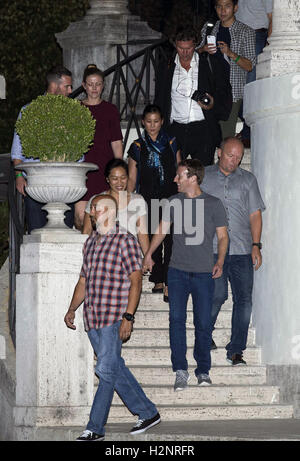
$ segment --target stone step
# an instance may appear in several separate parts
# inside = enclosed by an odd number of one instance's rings
[[[140,312],[142,310],[164,310],[169,311],[169,304],[163,301],[163,294],[157,294],[142,292],[139,303],[137,312]],[[222,310],[232,310],[232,301],[231,297],[222,305]],[[192,310],[192,300],[191,295],[188,300],[187,306],[187,310]]]
[[[158,310],[154,312],[150,310],[139,310],[135,317],[134,327],[138,329],[145,328],[149,328],[158,329],[162,328],[166,329],[169,328],[169,313],[167,310],[163,311]],[[232,313],[228,310],[221,310],[218,316],[216,323],[216,328],[229,328],[231,324],[231,317]],[[193,312],[188,310],[187,315],[186,328],[194,328],[193,319]]]
[[[192,406],[201,404],[210,405],[252,405],[273,404],[279,402],[279,391],[278,387],[265,385],[255,386],[243,386],[239,385],[235,386],[222,386],[218,385],[204,386],[190,385],[183,391],[175,392],[171,386],[144,386],[143,389],[148,398],[157,405],[162,405],[183,406],[187,405]],[[116,392],[113,398],[113,405],[120,405],[123,403]]]
[[[132,347],[139,347],[143,346],[148,347],[165,347],[169,346],[169,329],[142,329],[134,328],[134,329],[129,342],[127,343]],[[229,341],[231,333],[231,330],[226,328],[216,328],[213,333],[213,338],[215,342],[218,347],[225,347]],[[190,328],[192,329],[187,329],[187,345],[191,347],[194,345],[194,328]],[[248,334],[248,346],[255,346],[255,329],[250,327]]]
[[[145,364],[153,366],[170,366],[170,357],[171,353],[169,347],[162,347],[158,348],[148,347],[150,348],[144,347],[137,348],[128,346],[125,344],[122,350],[122,354],[127,366],[138,365],[145,365]],[[254,366],[261,365],[261,352],[260,348],[254,348],[250,347],[245,350],[244,357],[248,365]],[[211,353],[212,366],[219,366],[228,365],[228,367],[233,367],[226,361],[226,350],[223,348],[219,348]],[[191,371],[195,366],[195,361],[193,357],[193,347],[187,347],[187,358]]]
[[[281,405],[277,404],[269,405],[197,405],[193,406],[158,406],[158,410],[160,414],[162,421],[183,421],[218,420],[237,420],[260,419],[288,419],[293,417],[293,407],[290,405]],[[108,420],[108,423],[135,423],[136,417],[132,415],[126,407],[122,404],[111,407]]]
[[[263,366],[237,366],[233,367],[227,366],[213,366],[210,371],[210,376],[214,385],[261,385],[266,383],[266,368]],[[131,366],[130,369],[139,383],[143,386],[156,384],[174,386],[175,374],[172,370],[172,366]],[[190,384],[197,384],[197,381],[193,371],[190,371],[191,377]],[[98,378],[95,378],[96,385],[98,385]]]

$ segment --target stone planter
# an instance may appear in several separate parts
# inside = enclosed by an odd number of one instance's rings
[[[98,166],[92,163],[83,163],[68,162],[64,163],[56,162],[24,162],[15,167],[18,170],[26,171],[26,180],[27,182],[26,191],[30,197],[39,202],[47,204],[42,208],[48,212],[47,218],[48,222],[43,228],[32,231],[34,233],[44,233],[49,231],[66,232],[78,232],[67,227],[64,221],[64,213],[70,209],[66,204],[78,201],[86,192],[86,175],[88,171],[97,170]]]

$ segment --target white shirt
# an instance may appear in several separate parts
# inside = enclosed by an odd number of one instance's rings
[[[255,30],[258,29],[264,28],[268,29],[269,25],[269,19],[267,15],[268,13],[272,13],[273,5],[273,0],[239,0],[238,5],[238,9],[235,15],[236,19],[246,24]]]
[[[198,53],[194,53],[193,57],[190,64],[191,68],[187,71],[181,66],[178,55],[176,53],[175,62],[175,68],[172,82],[171,97],[171,122],[175,121],[184,124],[191,122],[204,120],[203,111],[196,101],[192,100],[191,97],[198,86],[198,79],[199,57]]]

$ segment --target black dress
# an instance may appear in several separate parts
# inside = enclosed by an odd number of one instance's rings
[[[156,211],[157,201],[171,196],[177,193],[177,186],[174,182],[177,167],[176,160],[177,146],[176,139],[171,137],[164,133],[165,139],[165,147],[156,152],[156,162],[151,160],[151,153],[149,149],[149,143],[147,149],[147,135],[134,141],[131,145],[127,155],[137,162],[137,175],[136,192],[140,193],[146,201],[148,209],[148,232],[151,239],[161,217],[162,207],[159,208],[159,214],[153,212],[155,206]],[[155,283],[159,283],[163,282],[167,285],[167,274],[172,248],[172,240],[171,229],[169,234],[167,234],[163,242],[151,256],[155,263],[149,280]]]

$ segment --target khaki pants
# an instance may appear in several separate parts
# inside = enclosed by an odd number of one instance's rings
[[[222,133],[222,138],[223,140],[228,137],[234,137],[236,133],[236,127],[238,116],[239,111],[242,101],[242,99],[239,100],[233,103],[232,108],[228,121],[222,121],[220,122]]]

